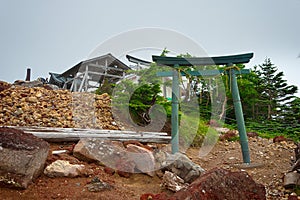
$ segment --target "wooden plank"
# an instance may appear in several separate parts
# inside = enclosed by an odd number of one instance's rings
[[[69,132],[81,132],[99,134],[126,134],[145,135],[160,135],[165,136],[169,135],[165,132],[152,132],[142,131],[136,132],[138,131],[122,130],[118,130],[98,129],[93,129],[73,128],[64,128],[44,127],[27,127],[21,126],[23,127],[17,126],[9,126],[10,128],[14,128],[24,130],[22,131],[39,132],[60,132],[64,133]]]
[[[156,135],[158,136],[152,135],[138,135],[140,136],[133,134],[102,134],[82,133],[72,133],[42,132],[38,132],[24,131],[24,132],[33,134],[34,135],[47,141],[53,142],[74,141],[78,141],[82,138],[94,138],[101,139],[114,140],[121,141],[136,140],[142,142],[148,142],[163,143],[167,143],[171,140],[171,136],[164,136]]]
[[[171,136],[164,132],[138,132],[132,131],[110,130],[87,129],[71,128],[63,128],[41,127],[17,127],[11,126],[9,127],[22,130],[26,133],[30,133],[38,137],[50,142],[59,142],[70,141],[74,142],[78,141],[82,138],[95,138],[113,140],[121,141],[136,140],[142,142],[167,143],[169,143],[171,139]]]

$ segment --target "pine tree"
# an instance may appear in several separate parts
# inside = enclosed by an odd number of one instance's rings
[[[256,83],[256,89],[259,95],[257,105],[257,109],[259,109],[261,118],[266,120],[277,119],[282,118],[284,111],[285,104],[289,103],[295,98],[295,94],[297,91],[297,87],[293,85],[288,85],[286,80],[284,80],[284,72],[278,72],[278,68],[271,62],[270,58],[267,58],[263,64],[254,67],[254,70],[257,74],[259,78]]]

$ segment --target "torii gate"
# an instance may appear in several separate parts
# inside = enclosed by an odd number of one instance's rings
[[[152,56],[153,61],[160,65],[164,65],[172,67],[175,70],[166,72],[161,72],[157,73],[158,76],[165,77],[172,77],[172,113],[171,120],[172,128],[171,132],[172,138],[172,153],[175,153],[179,151],[179,142],[178,119],[178,115],[179,103],[178,99],[179,95],[179,67],[180,67],[196,66],[221,65],[225,65],[230,68],[236,64],[248,63],[254,54],[252,53],[248,53],[246,54],[232,55],[228,56],[212,57],[202,57],[186,58],[172,57]],[[231,86],[232,96],[234,104],[235,113],[237,122],[242,153],[244,163],[250,164],[250,157],[248,143],[242,108],[236,76],[236,74],[243,74],[250,73],[250,70],[246,69],[238,70],[231,68],[227,71],[221,70],[210,70],[192,71],[188,70],[184,72],[192,76],[212,76],[220,74],[225,72],[227,75],[229,74],[231,78]],[[183,72],[181,75],[185,75]]]

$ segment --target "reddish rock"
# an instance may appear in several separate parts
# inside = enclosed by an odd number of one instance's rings
[[[153,151],[153,149],[147,145],[145,145],[136,140],[131,140],[123,142],[124,146],[126,147],[130,144],[142,147],[151,151]]]
[[[135,163],[131,160],[125,157],[121,157],[116,163],[116,168],[114,169],[116,169],[118,174],[122,177],[128,178],[132,175],[131,174],[135,172]]]
[[[140,198],[140,200],[167,200],[168,198],[168,197],[165,193],[161,193],[157,194],[145,193],[147,194],[142,194]]]
[[[221,142],[222,141],[233,139],[233,138],[238,136],[238,131],[236,130],[231,130],[227,132],[226,133],[221,135],[220,138]]]
[[[31,134],[24,133],[23,131],[15,129],[2,127],[0,130],[0,183],[5,185],[10,186],[21,188],[27,188],[29,184],[41,174],[44,168],[45,163],[49,150],[49,144],[43,140]]]
[[[131,144],[128,144],[127,147],[127,154],[131,161],[132,160],[135,164],[135,168],[142,172],[147,174],[150,176],[154,176],[155,166],[155,159],[153,154],[152,151],[149,150],[143,147]]]
[[[187,189],[181,190],[173,195],[169,200],[177,200],[186,199],[195,200],[199,199],[204,200],[221,200],[225,199],[230,200],[250,200],[266,200],[266,192],[265,187],[261,184],[255,183],[253,179],[245,172],[232,172],[228,170],[216,168],[209,171],[201,176],[190,185]]]
[[[213,127],[221,127],[222,125],[217,121],[213,119],[212,119],[208,122],[208,126],[209,125]]]
[[[131,178],[129,177],[133,174],[123,171],[117,171],[117,173],[120,177],[127,178]]]
[[[115,170],[111,168],[107,167],[105,167],[104,170],[104,172],[110,175],[114,175],[115,174]]]
[[[285,137],[281,135],[282,136],[277,136],[273,138],[273,143],[285,141],[287,141],[287,137],[286,139]]]
[[[149,200],[149,199],[153,200],[153,199],[155,195],[156,194],[145,193],[147,194],[143,194],[140,196],[140,200]]]
[[[258,133],[254,132],[248,132],[247,135],[249,137],[258,137]]]

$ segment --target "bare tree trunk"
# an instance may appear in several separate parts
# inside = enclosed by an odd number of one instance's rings
[[[219,120],[221,120],[224,116],[226,112],[227,98],[227,97],[226,95],[223,103],[222,106],[222,111],[220,115],[219,116]]]

